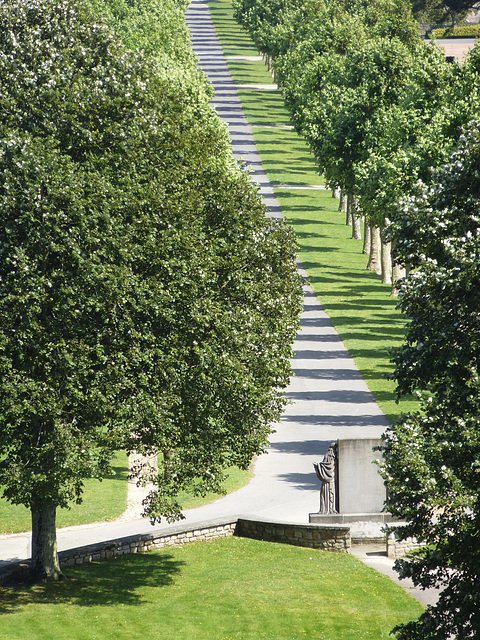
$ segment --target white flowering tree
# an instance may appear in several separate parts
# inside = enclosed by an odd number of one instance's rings
[[[32,560],[34,576],[57,580],[61,575],[56,549],[55,510],[81,500],[84,477],[102,477],[116,448],[159,455],[159,473],[150,479],[158,484],[145,509],[152,519],[181,517],[177,493],[194,483],[198,491],[219,490],[226,466],[246,467],[267,442],[272,422],[278,419],[284,403],[282,389],[288,381],[290,348],[296,329],[301,299],[291,232],[281,223],[268,219],[254,187],[233,162],[225,129],[206,103],[206,92],[188,91],[177,75],[171,81],[140,54],[131,52],[77,0],[5,0],[0,3],[0,479],[4,498],[32,509]]]
[[[407,523],[394,528],[399,539],[413,537],[425,546],[412,557],[396,562],[401,575],[411,577],[417,586],[442,588],[437,605],[429,608],[420,618],[397,629],[397,636],[403,640],[451,638],[477,638],[480,627],[480,425],[480,175],[480,138],[478,126],[474,123],[464,136],[446,166],[435,174],[435,186],[419,188],[417,195],[405,201],[394,224],[397,240],[397,256],[414,269],[401,285],[399,303],[409,321],[405,344],[393,356],[399,396],[416,391],[422,399],[421,411],[405,414],[386,432],[384,476],[389,490],[387,510]]]

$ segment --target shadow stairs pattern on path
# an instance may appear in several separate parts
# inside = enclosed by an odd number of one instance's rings
[[[279,424],[275,425],[267,453],[256,460],[253,477],[247,486],[208,505],[186,511],[184,523],[187,528],[198,523],[239,516],[288,523],[308,523],[308,515],[319,508],[319,484],[312,465],[322,459],[331,441],[341,438],[378,438],[388,425],[387,421],[326,314],[309,286],[304,286],[304,310],[301,317],[301,326],[294,347],[295,354],[292,360],[293,375],[286,394],[290,401]],[[207,4],[194,0],[187,11],[186,20],[191,33],[192,45],[201,67],[216,90],[212,105],[228,127],[235,157],[246,162],[251,169],[252,180],[260,185],[259,190],[273,217],[281,217],[281,211],[263,168],[253,140],[252,130],[243,113],[234,84],[227,69],[225,58],[213,28]],[[148,520],[135,517],[130,520],[122,517],[113,522],[58,529],[58,548],[59,552],[127,537],[148,535],[177,530],[180,525],[163,523],[152,526]],[[0,566],[30,557],[30,533],[0,536]],[[383,550],[359,548],[355,554],[365,562],[396,579]],[[306,275],[299,264],[300,273]]]

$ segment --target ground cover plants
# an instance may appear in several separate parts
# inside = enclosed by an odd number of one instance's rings
[[[283,214],[294,228],[299,246],[299,259],[307,271],[310,283],[356,363],[380,406],[392,422],[403,411],[416,407],[416,400],[406,397],[399,406],[395,401],[394,382],[386,378],[393,370],[390,360],[390,348],[401,345],[405,332],[405,321],[397,307],[395,298],[390,297],[391,287],[383,284],[376,274],[366,270],[368,256],[362,253],[362,242],[351,238],[351,228],[345,225],[345,214],[338,211],[339,202],[328,189],[280,189],[277,185],[316,186],[325,184],[305,143],[294,131],[287,129],[291,122],[280,91],[262,90],[254,86],[250,88],[244,85],[273,84],[272,75],[264,62],[261,74],[258,59],[228,60],[229,55],[240,56],[240,50],[237,43],[233,53],[231,42],[246,43],[243,55],[250,58],[259,53],[247,39],[243,28],[236,24],[230,0],[210,0],[209,5],[215,29],[223,48],[231,75],[243,86],[237,91],[245,114],[252,127],[254,139],[265,169],[272,183]],[[249,67],[253,70],[250,82],[246,83]],[[238,36],[234,39],[235,28]]]
[[[207,640],[387,640],[393,624],[412,619],[423,610],[422,606],[391,580],[364,565],[351,556],[238,538],[227,538],[208,543],[198,543],[142,555],[123,556],[117,559],[68,569],[68,582],[1,590],[2,640],[25,638],[32,640],[128,640],[148,638]]]

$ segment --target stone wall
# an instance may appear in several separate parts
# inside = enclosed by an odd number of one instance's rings
[[[392,532],[388,536],[386,540],[387,553],[387,557],[392,559],[396,559],[404,557],[410,552],[423,546],[423,543],[419,543],[415,538],[409,538],[405,540],[399,541]]]
[[[189,525],[179,525],[161,533],[152,533],[127,537],[59,552],[61,568],[115,557],[126,554],[147,552],[156,549],[200,541],[205,541],[234,535],[268,541],[279,542],[300,546],[339,552],[349,553],[351,548],[350,531],[349,527],[333,525],[291,524],[245,518],[230,518]],[[7,564],[0,567],[0,584],[20,579],[28,574],[30,562],[26,561]]]
[[[280,542],[293,545],[339,552],[349,553],[351,548],[350,528],[346,526],[336,525],[295,524],[281,523],[270,521],[238,518],[236,535],[267,541]]]
[[[217,521],[190,526],[178,527],[168,533],[136,535],[115,540],[61,552],[59,554],[60,563],[62,567],[96,561],[133,553],[142,553],[170,546],[180,545],[192,542],[212,540],[217,538],[230,536],[234,535],[236,527],[236,519],[225,521]]]

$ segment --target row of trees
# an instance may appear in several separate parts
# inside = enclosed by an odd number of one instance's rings
[[[381,272],[384,284],[392,283],[392,270],[388,227],[395,214],[399,196],[412,193],[418,181],[432,183],[431,166],[441,166],[457,143],[461,131],[478,112],[479,98],[476,83],[478,71],[478,52],[471,53],[463,66],[448,63],[441,49],[435,46],[425,46],[408,6],[403,0],[378,0],[371,4],[358,0],[345,5],[336,1],[310,0],[283,1],[235,0],[235,15],[251,35],[258,48],[268,57],[297,131],[306,139],[322,172],[332,187],[340,187],[347,197],[348,211],[353,216],[353,238],[360,238],[360,216],[364,217],[366,224],[363,250],[369,254],[368,269]],[[382,260],[378,251],[380,232],[383,246]],[[397,270],[393,274],[394,282],[400,275]]]
[[[476,638],[480,636],[480,374],[480,135],[478,126],[480,53],[477,47],[470,52],[463,65],[447,62],[441,50],[420,40],[406,4],[392,0],[377,0],[373,3],[302,0],[287,3],[280,0],[236,0],[236,14],[252,35],[260,49],[270,56],[297,130],[307,139],[326,178],[355,196],[371,227],[381,227],[394,246],[394,259],[409,272],[398,282],[399,306],[409,321],[404,345],[393,354],[398,397],[416,392],[421,409],[401,416],[384,434],[384,461],[382,470],[388,489],[387,511],[407,523],[393,528],[400,539],[416,538],[422,547],[412,557],[397,561],[397,569],[421,587],[439,587],[439,599],[419,619],[394,630],[401,640],[438,640]]]
[[[263,448],[284,404],[282,389],[290,378],[289,358],[302,298],[292,235],[285,224],[265,217],[265,209],[254,187],[233,160],[226,130],[208,104],[210,89],[198,71],[189,45],[183,14],[186,4],[165,0],[130,2],[123,0],[1,0],[0,11],[0,480],[4,498],[32,509],[32,565],[34,576],[57,580],[61,575],[56,549],[55,510],[81,500],[84,477],[103,477],[115,449],[158,455],[159,469],[149,480],[157,485],[144,509],[152,519],[181,517],[177,493],[193,483],[198,492],[220,489],[226,466],[246,467]]]

